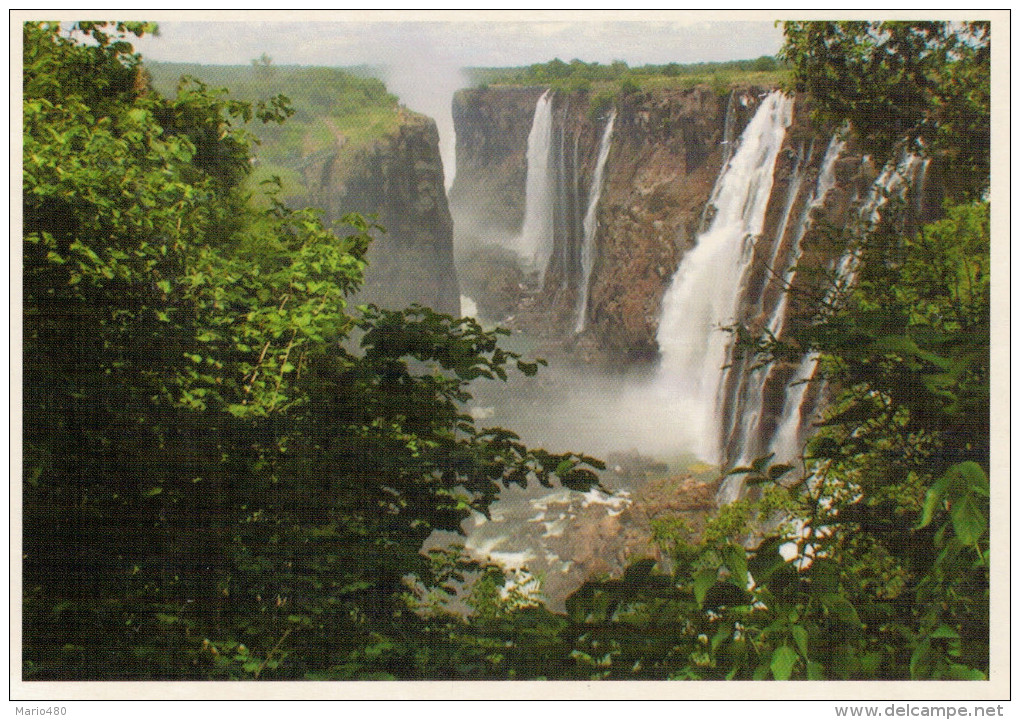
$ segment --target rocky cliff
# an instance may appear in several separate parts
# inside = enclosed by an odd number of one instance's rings
[[[304,203],[324,209],[327,221],[337,221],[346,213],[354,211],[371,217],[386,230],[384,234],[377,234],[368,254],[369,266],[365,274],[365,284],[357,299],[390,308],[399,308],[418,302],[441,312],[459,314],[460,295],[453,259],[453,224],[445,193],[436,125],[432,119],[400,109],[395,129],[382,137],[353,147],[341,132],[336,132],[336,146],[307,157],[301,170],[307,192]]]
[[[520,229],[524,214],[527,142],[536,102],[546,88],[539,87],[498,87],[460,90],[454,96],[452,110],[456,132],[457,173],[450,191],[450,206],[457,219],[458,235],[498,238],[515,234]]]
[[[713,191],[741,142],[741,135],[773,88],[735,87],[723,95],[707,87],[617,93],[611,100],[583,91],[554,93],[548,170],[553,191],[552,252],[542,276],[528,275],[495,250],[461,252],[462,281],[479,308],[583,358],[612,362],[651,361],[659,357],[663,299],[682,261],[712,224],[717,209]],[[825,282],[844,249],[833,246],[828,230],[855,218],[878,173],[853,146],[811,123],[809,99],[800,95],[791,101],[759,231],[744,239],[748,259],[739,284],[740,299],[734,320],[758,331],[788,332],[810,308],[798,307],[794,291]],[[527,170],[526,156],[535,102],[544,88],[491,88],[461,91],[454,103],[458,138],[458,201],[453,206],[458,223],[470,207],[471,242],[484,241],[479,232],[490,221],[492,243],[521,231]],[[722,460],[765,451],[776,433],[796,367],[781,365],[762,370],[731,352],[719,385]],[[596,196],[590,269],[583,269],[584,218],[589,199]],[[593,189],[596,161],[610,113],[614,120],[601,186]],[[497,287],[483,278],[502,277]]]

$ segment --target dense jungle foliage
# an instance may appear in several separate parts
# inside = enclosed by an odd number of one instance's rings
[[[556,615],[506,583],[498,568],[473,566],[453,549],[419,552],[432,530],[456,531],[472,510],[483,512],[507,483],[542,482],[586,489],[596,482],[597,459],[526,449],[509,430],[478,429],[461,409],[469,380],[540,368],[499,345],[499,332],[415,306],[400,312],[348,307],[345,299],[360,283],[374,226],[352,213],[338,234],[322,226],[313,210],[292,209],[273,199],[256,203],[244,180],[251,171],[248,121],[283,122],[292,109],[285,97],[239,100],[189,81],[171,99],[150,88],[128,38],[154,29],[143,23],[28,24],[24,28],[23,676],[27,679],[985,679],[989,673],[989,371],[988,26],[933,23],[788,23],[783,58],[826,122],[846,123],[879,167],[908,149],[953,175],[940,219],[921,225],[887,219],[829,230],[853,258],[857,282],[801,301],[816,314],[791,341],[758,338],[747,346],[766,362],[815,352],[834,399],[799,468],[772,465],[767,457],[740,471],[752,492],[720,510],[697,539],[679,522],[658,524],[656,538],[674,560],[668,575],[646,560],[633,563],[622,578],[589,580]],[[869,125],[867,108],[909,92],[916,102],[900,103],[895,139],[884,124]],[[443,602],[470,573],[476,576],[466,615],[448,613]]]

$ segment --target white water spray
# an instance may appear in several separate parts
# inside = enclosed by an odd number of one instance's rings
[[[465,295],[460,295],[460,316],[462,317],[477,318],[478,310],[476,302],[471,298]]]
[[[809,382],[814,376],[818,361],[818,354],[809,352],[804,357],[787,386],[785,392],[783,411],[769,447],[769,452],[774,454],[774,463],[791,463],[799,457],[804,439],[804,401]]]
[[[662,353],[658,382],[679,412],[694,450],[711,462],[720,461],[720,386],[732,344],[732,337],[721,329],[735,323],[756,239],[760,236],[771,191],[776,160],[792,118],[793,100],[777,91],[767,96],[742,134],[739,145],[713,193],[717,210],[707,230],[699,236],[695,246],[685,255],[663,299],[663,310],[657,337]]]
[[[583,239],[581,255],[581,263],[582,273],[576,310],[575,334],[582,332],[585,327],[591,275],[594,264],[594,243],[597,226],[597,208],[601,195],[602,182],[605,165],[609,155],[613,130],[616,118],[615,108],[610,115],[601,138],[597,160],[589,194],[588,206],[583,222]]]
[[[777,462],[792,462],[798,457],[805,439],[805,415],[815,410],[805,411],[805,397],[807,388],[816,371],[819,359],[817,353],[811,352],[805,355],[786,388],[783,411],[769,448]],[[880,210],[891,195],[905,192],[912,174],[922,162],[918,157],[907,154],[897,164],[890,163],[876,180],[859,212],[859,219],[868,226],[873,226],[879,219]],[[834,137],[825,156],[816,191],[809,211],[823,202],[825,195],[835,185],[834,163],[845,144]],[[826,303],[833,302],[838,291],[851,285],[856,274],[857,256],[848,252],[842,256],[835,266],[836,286],[827,294]],[[787,297],[785,292],[769,325],[775,324],[777,331],[781,331]],[[787,287],[795,275],[795,263],[800,254],[799,242],[803,235],[801,231],[794,245],[794,257],[787,271]]]
[[[544,274],[553,249],[555,169],[550,162],[553,131],[552,98],[551,91],[547,90],[537,102],[527,146],[527,169],[525,199],[525,215],[520,235],[513,240],[513,246],[529,271],[537,271],[541,280]]]

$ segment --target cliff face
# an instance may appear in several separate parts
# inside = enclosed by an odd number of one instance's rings
[[[597,260],[593,270],[588,311],[590,333],[601,351],[626,357],[651,358],[657,353],[656,335],[662,297],[684,253],[694,244],[713,186],[725,160],[728,99],[706,89],[623,97],[598,213]],[[733,111],[731,133],[739,134],[749,115],[747,105]]]
[[[734,102],[705,88],[626,95],[617,99],[615,122],[596,215],[595,249],[582,345],[596,355],[627,358],[652,358],[658,352],[655,339],[661,299],[683,254],[694,242],[706,205],[725,158],[725,133],[737,134],[753,113],[755,95],[748,90],[745,102]],[[543,88],[506,88],[461,91],[454,99],[454,114],[457,131],[457,176],[451,196],[459,234],[479,235],[481,227],[497,238],[518,234],[523,219],[527,144],[536,102]],[[532,333],[550,337],[568,337],[575,326],[580,283],[582,221],[588,204],[600,139],[610,108],[600,108],[587,92],[561,93],[554,96],[554,132],[551,155],[558,174],[554,249],[542,288],[517,298],[516,321]],[[486,297],[476,298],[484,306]]]
[[[459,314],[460,294],[453,262],[453,224],[445,193],[436,125],[431,119],[401,110],[399,123],[394,131],[380,139],[355,149],[347,146],[346,139],[338,132],[336,149],[310,157],[301,170],[308,190],[307,203],[322,208],[329,222],[338,221],[346,212],[357,212],[374,218],[387,232],[377,235],[369,251],[364,286],[356,300],[395,309],[419,302],[443,313]]]
[[[456,132],[457,173],[450,191],[450,204],[458,222],[458,233],[498,238],[515,234],[520,228],[524,216],[527,143],[536,102],[545,89],[540,87],[462,89],[454,95],[452,109]]]

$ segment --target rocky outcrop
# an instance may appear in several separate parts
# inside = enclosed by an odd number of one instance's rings
[[[467,88],[459,91],[453,97],[452,110],[456,132],[457,171],[450,193],[451,208],[457,219],[457,233],[464,236],[497,239],[513,235],[519,231],[524,216],[527,142],[536,103],[546,88],[540,87]]]
[[[434,120],[400,109],[396,129],[385,136],[357,147],[351,147],[339,133],[336,148],[307,158],[301,170],[308,193],[306,203],[324,209],[327,222],[339,221],[345,213],[355,211],[370,217],[386,230],[378,234],[369,251],[364,286],[356,302],[371,302],[394,310],[417,302],[444,313],[459,314],[460,296],[453,259],[453,224],[445,193],[436,126]]]
[[[566,598],[591,577],[622,575],[628,564],[641,558],[653,558],[664,572],[671,568],[670,547],[674,541],[694,541],[700,536],[715,505],[719,477],[713,468],[692,469],[670,474],[664,464],[649,461],[633,452],[609,457],[608,468],[602,475],[602,483],[609,493],[594,489],[586,493],[560,489],[552,491],[534,486],[524,489],[513,486],[501,492],[499,502],[492,506],[489,519],[478,515],[464,523],[467,551],[478,559],[494,561],[508,570],[523,570],[540,581],[540,595],[551,611],[564,612]]]

